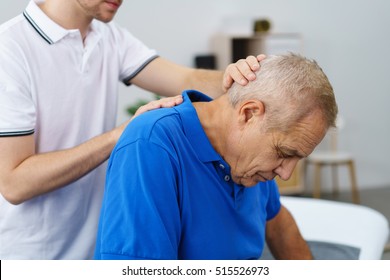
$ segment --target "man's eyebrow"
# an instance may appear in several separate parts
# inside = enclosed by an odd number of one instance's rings
[[[289,156],[292,156],[300,158],[304,158],[307,156],[305,155],[304,155],[299,152],[295,149],[290,148],[283,146],[281,148],[280,146],[280,151],[285,154]]]

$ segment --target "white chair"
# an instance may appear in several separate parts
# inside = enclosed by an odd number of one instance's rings
[[[343,151],[339,151],[337,147],[337,141],[338,131],[344,127],[344,120],[339,116],[336,123],[336,128],[329,130],[327,135],[330,139],[330,149],[325,151],[314,151],[305,161],[305,171],[311,163],[314,167],[314,182],[313,197],[320,198],[321,194],[321,172],[323,167],[329,166],[331,167],[333,188],[333,194],[336,195],[338,194],[338,166],[346,166],[349,171],[350,180],[352,196],[352,201],[357,204],[359,204],[360,200],[356,176],[354,159],[352,155],[348,153]]]
[[[348,203],[309,198],[282,196],[281,199],[282,204],[288,209],[295,219],[304,239],[309,242],[322,242],[327,250],[325,259],[345,259],[339,256],[340,246],[348,246],[349,248],[356,249],[358,253],[357,259],[381,259],[385,246],[389,236],[389,225],[385,216],[377,211],[365,206]],[[312,251],[315,258],[316,252]],[[317,254],[321,256],[321,252],[317,252]]]

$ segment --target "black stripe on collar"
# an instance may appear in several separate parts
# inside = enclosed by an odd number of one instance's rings
[[[23,13],[24,16],[31,25],[39,34],[47,43],[51,44],[55,43],[50,39],[50,37],[45,34],[35,22],[25,10]]]
[[[26,131],[7,132],[0,132],[0,137],[10,137],[21,136],[25,136],[29,135],[34,134],[34,129]]]

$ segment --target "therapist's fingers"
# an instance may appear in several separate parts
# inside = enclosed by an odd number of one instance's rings
[[[176,95],[178,96],[163,98],[158,100],[154,100],[138,108],[133,117],[133,118],[138,116],[139,115],[148,111],[160,108],[167,108],[175,106],[180,104],[184,101],[182,95]]]
[[[255,56],[249,56],[245,59],[241,59],[236,62],[231,64],[226,68],[223,79],[223,89],[225,92],[231,87],[234,82],[236,82],[241,85],[244,86],[250,81],[256,80],[256,76],[254,72],[258,71],[260,68],[260,63],[266,56],[262,54]]]

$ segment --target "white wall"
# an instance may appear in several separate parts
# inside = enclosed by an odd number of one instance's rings
[[[195,55],[209,52],[209,38],[229,22],[244,23],[250,19],[266,17],[273,22],[273,32],[300,32],[304,39],[304,52],[306,56],[316,59],[327,74],[334,87],[340,110],[346,121],[346,126],[340,137],[340,147],[356,155],[358,182],[361,188],[366,188],[390,185],[390,111],[387,109],[390,103],[390,34],[388,30],[390,26],[390,1],[386,0],[232,0],[155,0],[131,1],[125,0],[116,20],[151,47],[157,49],[160,55],[181,64],[191,66]],[[121,87],[118,119],[120,122],[127,118],[124,109],[127,105],[145,94],[134,87],[127,88]],[[0,21],[2,22],[22,11],[28,0],[2,1],[0,5]],[[346,185],[347,181],[343,179],[342,184]]]

